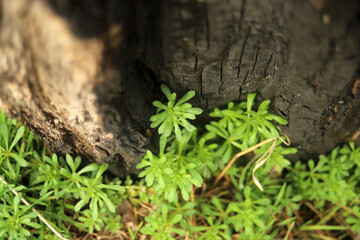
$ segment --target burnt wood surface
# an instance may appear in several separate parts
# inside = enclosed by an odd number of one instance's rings
[[[306,159],[329,151],[337,144],[351,140],[360,141],[360,2],[351,0],[293,0],[150,0],[126,1],[108,0],[104,1],[88,0],[0,0],[0,107],[12,117],[16,117],[33,130],[54,152],[78,154],[92,161],[111,163],[110,169],[115,175],[124,176],[135,171],[135,167],[148,147],[156,144],[156,131],[149,129],[149,118],[154,112],[152,101],[163,98],[159,87],[163,82],[180,95],[189,90],[194,90],[198,93],[191,103],[206,110],[198,123],[202,124],[208,120],[206,116],[213,108],[225,106],[227,102],[245,100],[248,92],[258,92],[258,100],[270,99],[272,111],[287,119],[290,125],[280,128],[300,151],[294,159]]]

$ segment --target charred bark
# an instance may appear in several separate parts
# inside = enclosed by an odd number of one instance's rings
[[[350,140],[358,140],[360,133],[360,38],[359,3],[355,1],[315,0],[304,1],[214,0],[90,1],[2,0],[1,6],[0,49],[0,106],[13,117],[17,117],[38,134],[50,148],[57,152],[79,154],[91,160],[112,163],[111,171],[122,176],[135,171],[134,167],[151,141],[148,119],[153,113],[152,101],[162,97],[159,91],[159,84],[164,83],[180,94],[194,89],[198,94],[193,104],[204,109],[206,113],[229,102],[244,99],[249,92],[258,92],[258,99],[271,99],[273,111],[289,120],[289,125],[282,128],[299,150],[299,156],[304,159],[328,151],[339,143]]]

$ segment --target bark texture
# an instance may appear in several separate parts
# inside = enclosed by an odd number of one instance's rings
[[[204,116],[215,107],[224,106],[227,102],[245,99],[248,92],[258,92],[258,100],[271,99],[273,111],[289,120],[289,125],[281,128],[299,150],[298,156],[305,159],[328,151],[340,142],[360,139],[360,2],[349,0],[344,1],[328,0],[289,1],[283,0],[152,0],[127,1],[23,0],[1,0],[0,51],[0,106],[13,117],[17,117],[37,133],[52,150],[63,153],[79,154],[91,160],[110,163],[112,172],[121,176],[135,172],[135,166],[152,140],[148,119],[153,113],[152,100],[161,98],[159,84],[164,83],[181,95],[188,90],[195,90],[198,94],[192,103],[206,110]]]

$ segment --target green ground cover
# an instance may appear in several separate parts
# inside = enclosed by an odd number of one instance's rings
[[[163,103],[155,100],[156,114],[150,118],[152,128],[158,128],[159,137],[159,152],[148,151],[138,166],[141,171],[138,179],[118,179],[106,174],[107,165],[85,164],[80,158],[67,155],[63,157],[50,153],[33,133],[15,120],[9,119],[0,109],[0,239],[156,239],[160,239],[309,239],[354,239],[360,236],[360,148],[351,143],[337,147],[327,155],[320,155],[319,159],[293,163],[287,159],[287,155],[296,153],[296,149],[289,147],[289,139],[281,134],[276,124],[287,125],[287,120],[268,112],[270,101],[266,100],[259,104],[255,103],[256,94],[248,94],[246,102],[230,103],[226,109],[216,109],[209,115],[213,120],[203,128],[195,127],[191,123],[202,111],[187,102],[196,94],[191,90],[179,100],[166,86],[162,84],[161,89],[169,102]]]

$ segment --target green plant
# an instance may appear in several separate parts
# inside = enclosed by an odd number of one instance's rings
[[[223,138],[223,142],[221,146],[217,151],[218,155],[222,156],[222,161],[226,163],[230,160],[233,153],[233,147],[237,148],[243,151],[260,142],[270,138],[279,137],[279,133],[275,125],[270,120],[274,120],[283,125],[287,124],[286,120],[273,114],[268,113],[270,101],[268,100],[262,102],[257,111],[252,110],[252,108],[256,94],[250,93],[248,96],[246,103],[241,103],[236,105],[232,102],[228,104],[228,109],[220,111],[219,109],[215,109],[210,115],[212,117],[221,119],[217,122],[213,121],[208,125],[206,125],[206,129],[208,130],[207,139],[214,139],[219,140],[217,137]]]
[[[197,129],[186,120],[187,119],[195,120],[195,115],[201,114],[202,110],[198,108],[193,108],[191,104],[185,102],[189,100],[194,97],[195,93],[194,91],[190,91],[186,94],[176,103],[176,93],[171,93],[169,89],[166,85],[161,85],[161,89],[166,96],[168,100],[167,106],[156,100],[153,104],[157,108],[156,115],[152,116],[149,120],[152,122],[151,127],[154,128],[160,126],[158,130],[159,134],[163,135],[165,137],[169,137],[173,130],[179,142],[182,137],[182,132],[180,126],[184,128],[189,132],[195,131],[193,130]]]
[[[200,114],[202,110],[192,107],[192,105],[185,102],[191,99],[195,94],[193,90],[189,92],[175,104],[176,98],[176,94],[171,92],[164,84],[160,87],[169,101],[167,106],[155,100],[154,104],[157,108],[157,114],[149,119],[153,122],[150,127],[156,127],[160,125],[158,132],[161,134],[160,141],[160,152],[159,157],[154,155],[149,149],[141,163],[136,167],[141,169],[145,168],[139,175],[139,177],[144,177],[148,187],[153,186],[154,190],[159,194],[163,194],[165,198],[171,202],[177,199],[177,189],[181,190],[183,199],[188,200],[191,192],[191,185],[201,186],[202,181],[202,177],[196,170],[196,160],[188,156],[187,148],[192,135],[196,128],[185,119],[195,119],[195,115]],[[165,149],[168,144],[168,138],[172,141],[166,154]],[[171,136],[172,132],[175,136]]]
[[[279,193],[280,197],[277,198],[274,204],[275,206],[279,205],[283,207],[285,207],[286,211],[285,211],[287,216],[290,217],[294,216],[293,215],[293,210],[297,211],[301,208],[300,207],[298,204],[303,198],[303,196],[299,194],[295,194],[292,192],[294,192],[291,185],[289,186],[285,185],[287,184],[285,182]]]
[[[254,109],[255,94],[249,94],[246,102],[228,104],[227,109],[223,110],[216,109],[209,115],[218,120],[206,125],[205,130],[186,127],[170,107],[175,106],[176,95],[163,85],[163,91],[169,101],[168,105],[155,102],[157,116],[151,118],[152,123],[151,127],[159,127],[160,140],[158,156],[149,150],[138,167],[142,171],[139,176],[144,177],[148,187],[152,187],[154,193],[150,198],[151,203],[161,209],[166,205],[166,210],[158,210],[152,213],[146,219],[146,226],[140,231],[159,239],[174,239],[177,235],[189,239],[273,239],[284,233],[284,239],[291,238],[294,231],[306,231],[323,230],[343,231],[350,227],[322,226],[331,218],[339,215],[340,206],[354,206],[358,200],[356,196],[360,174],[359,163],[360,150],[352,143],[341,148],[335,148],[329,156],[321,155],[318,163],[310,159],[307,164],[298,162],[293,166],[285,155],[296,153],[296,149],[281,146],[282,140],[278,129],[274,124],[273,120],[280,124],[287,124],[286,120],[268,112],[270,101],[263,101],[255,111]],[[315,205],[312,209],[323,207],[327,204],[335,204],[336,208],[316,225],[305,224],[297,228],[299,212],[306,200],[310,207],[312,201]],[[357,208],[344,212],[347,222],[355,232],[358,228],[358,219]],[[179,101],[183,104],[195,95],[192,91]],[[253,150],[254,157],[247,161],[241,157]],[[258,190],[263,190],[254,173],[258,169],[257,174],[264,187],[264,193]],[[198,110],[193,112],[189,119],[194,119],[196,114],[202,112]],[[235,162],[238,157],[244,162]],[[192,105],[186,105],[188,110]],[[211,193],[212,197],[206,196]],[[285,175],[283,169],[287,170]]]
[[[175,233],[181,236],[185,236],[187,231],[174,227],[174,225],[180,222],[182,218],[182,214],[176,213],[169,214],[168,209],[166,205],[162,205],[159,209],[145,219],[149,223],[141,229],[141,232],[146,234],[151,235],[156,239],[163,240],[172,239],[170,240],[175,240],[172,235]]]
[[[344,146],[341,151],[339,146],[332,150],[330,156],[320,155],[317,165],[313,160],[308,160],[308,166],[299,162],[297,162],[288,175],[289,179],[293,179],[295,187],[300,191],[304,198],[315,202],[318,207],[322,208],[327,201],[334,203],[340,203],[344,205],[356,196],[355,188],[360,175],[357,169],[354,172],[354,168],[357,158],[352,157],[352,151],[348,151],[349,147],[348,146]],[[350,177],[351,173],[355,174]],[[353,142],[348,145],[353,145]],[[314,194],[315,191],[318,194]]]
[[[76,190],[80,192],[81,199],[75,206],[75,211],[79,211],[84,205],[90,202],[90,209],[92,212],[92,216],[95,221],[98,217],[98,211],[99,207],[103,208],[105,202],[108,209],[113,213],[115,212],[115,206],[107,196],[103,189],[110,189],[116,191],[122,192],[124,191],[123,187],[115,185],[109,184],[102,184],[101,177],[104,172],[108,167],[107,163],[100,166],[100,167],[96,173],[95,177],[91,179],[85,178],[79,180],[83,180],[83,186]],[[88,165],[89,169],[85,169],[87,170],[94,169],[98,168],[98,165],[93,165],[95,167],[90,167],[91,165]],[[83,171],[86,167],[82,169]]]
[[[157,107],[156,115],[151,118],[152,123],[151,127],[156,127],[162,124],[159,129],[160,139],[158,156],[148,150],[142,161],[137,167],[143,170],[138,177],[144,177],[148,187],[153,187],[155,194],[152,198],[152,203],[162,207],[167,204],[174,214],[176,208],[173,204],[186,206],[195,187],[201,187],[204,178],[208,178],[218,174],[234,153],[234,147],[240,150],[244,150],[265,140],[269,142],[273,141],[272,150],[269,154],[268,145],[263,144],[259,151],[265,151],[269,156],[274,152],[270,165],[278,169],[289,166],[289,161],[284,158],[285,154],[294,153],[295,149],[275,148],[276,141],[279,137],[279,133],[275,126],[269,121],[274,120],[286,125],[286,120],[272,114],[268,113],[269,101],[262,102],[257,111],[252,110],[254,103],[255,94],[249,94],[247,102],[238,104],[229,103],[227,111],[217,109],[209,115],[221,119],[206,126],[207,131],[200,134],[194,127],[186,127],[173,111],[171,107],[175,105],[176,95],[163,85],[162,90],[170,102],[166,105],[155,101],[153,105]],[[194,206],[199,206],[202,210],[197,213],[192,213],[190,217],[182,214],[182,219],[189,219],[194,215],[198,214],[207,221],[208,226],[190,226],[183,223],[181,225],[190,232],[194,232],[202,238],[208,238],[212,236],[216,239],[229,237],[232,231],[245,231],[246,236],[254,237],[257,233],[253,232],[254,224],[259,227],[258,232],[265,229],[265,224],[255,215],[267,212],[262,207],[261,203],[271,204],[268,199],[258,200],[249,200],[249,187],[245,187],[246,199],[243,206],[241,199],[237,206],[234,202],[223,206],[219,198],[212,198],[211,203],[198,203]],[[188,109],[193,109],[191,105],[184,102],[195,96],[193,92],[189,92],[179,102],[187,107],[183,111],[184,113]],[[153,227],[152,218],[147,218],[144,233],[150,233],[148,229]],[[238,182],[243,175],[242,171],[238,176],[231,174],[233,180]],[[191,111],[190,119],[194,119],[201,111]],[[181,193],[182,199],[178,198],[178,188]],[[248,220],[241,221],[246,215]],[[220,148],[216,148],[220,142]],[[180,201],[185,201],[182,205]],[[162,213],[157,211],[157,215]],[[186,122],[187,126],[191,123]]]
[[[27,129],[16,121],[8,119],[0,109],[0,215],[0,237],[14,239],[34,239],[38,237],[42,239],[50,239],[52,234],[64,240],[71,235],[68,228],[69,223],[82,230],[87,230],[92,233],[95,229],[99,232],[102,227],[114,231],[114,228],[121,227],[120,216],[113,217],[115,212],[115,205],[113,204],[124,191],[123,187],[108,181],[104,182],[103,174],[108,166],[104,164],[100,166],[94,163],[79,169],[82,161],[79,157],[74,159],[69,155],[64,159],[55,154],[48,156],[40,141]],[[115,221],[109,221],[110,216]]]
[[[89,233],[92,234],[95,228],[98,231],[100,231],[101,227],[105,226],[104,225],[104,222],[102,218],[95,218],[95,220],[92,213],[89,209],[85,209],[87,210],[83,211],[83,216],[81,216],[80,215],[79,220],[84,223],[85,226],[89,229]],[[106,211],[103,209],[99,210],[103,213]]]
[[[214,219],[211,217],[206,218],[206,219],[208,226],[201,226],[195,227],[192,229],[196,232],[200,232],[204,233],[197,239],[202,240],[208,239],[211,240],[220,240],[224,239],[229,240],[232,238],[227,234],[226,235],[225,231],[228,227],[224,224],[221,224],[221,221],[217,220],[219,221],[214,222]]]
[[[227,220],[233,225],[236,231],[243,229],[245,235],[252,239],[253,239],[256,232],[260,230],[262,231],[266,229],[265,223],[262,217],[268,213],[266,206],[269,206],[271,203],[269,199],[265,198],[253,199],[251,196],[251,189],[249,185],[244,188],[244,194],[243,199],[239,197],[238,198],[239,201],[230,203],[228,207],[228,211],[233,211],[234,215]]]
[[[147,151],[139,166],[141,180],[135,181],[129,177],[123,182],[117,178],[112,179],[104,173],[108,166],[94,164],[84,165],[79,157],[48,155],[40,140],[15,120],[8,119],[0,110],[0,238],[9,239],[65,239],[82,235],[127,236],[131,239],[145,238],[160,239],[240,239],[262,240],[299,238],[304,239],[334,239],[355,238],[360,231],[359,195],[360,167],[360,149],[352,142],[341,147],[336,147],[329,155],[321,155],[318,160],[291,163],[286,155],[295,153],[297,149],[281,146],[285,141],[275,123],[286,124],[286,120],[269,113],[270,100],[255,105],[255,94],[249,93],[246,102],[230,103],[225,110],[215,109],[210,115],[214,121],[206,125],[204,130],[189,123],[203,111],[186,102],[195,96],[192,90],[176,103],[176,96],[164,84],[161,88],[169,103],[154,102],[156,113],[151,119],[152,127],[159,127],[159,152]],[[137,213],[128,226],[128,217],[121,219],[116,210],[123,200],[129,201]]]
[[[359,234],[360,234],[360,210],[359,206],[354,206],[351,210],[351,212],[346,212],[345,214],[346,218],[346,222],[351,226],[351,229]]]
[[[28,226],[32,228],[39,229],[40,225],[33,220],[37,217],[37,212],[29,212],[30,207],[20,205],[21,194],[18,194],[13,199],[5,198],[7,202],[3,201],[3,205],[1,209],[0,216],[1,220],[0,221],[0,236],[4,237],[8,236],[10,240],[11,239],[20,239],[18,238],[24,239],[31,235],[30,231],[23,226]]]

